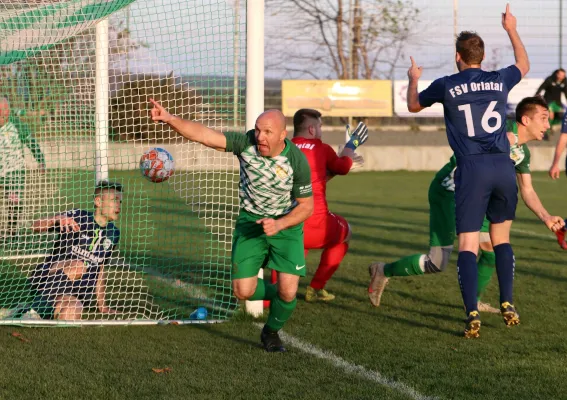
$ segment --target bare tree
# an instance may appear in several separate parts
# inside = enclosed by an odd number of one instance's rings
[[[397,62],[403,53],[404,47],[411,35],[418,19],[418,10],[414,8],[409,0],[266,0],[266,9],[269,21],[266,25],[266,69],[291,78],[304,77],[321,78],[357,79],[392,78]]]

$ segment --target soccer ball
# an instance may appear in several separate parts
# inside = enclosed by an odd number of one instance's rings
[[[174,160],[170,153],[164,149],[160,148],[152,148],[143,154],[140,160],[140,170],[142,175],[147,179],[155,183],[163,182],[170,178],[174,171]]]

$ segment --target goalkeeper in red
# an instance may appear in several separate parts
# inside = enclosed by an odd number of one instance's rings
[[[335,296],[325,290],[325,286],[337,269],[348,251],[351,232],[348,222],[341,216],[330,212],[328,206],[326,198],[326,189],[327,181],[335,175],[346,175],[353,167],[353,159],[358,163],[363,162],[361,157],[354,153],[355,149],[367,140],[367,128],[364,124],[360,123],[341,152],[341,156],[337,155],[331,147],[321,141],[322,133],[321,112],[311,109],[300,109],[295,114],[293,119],[294,129],[294,136],[292,140],[307,158],[310,167],[314,201],[314,214],[306,220],[304,226],[304,239],[305,257],[310,249],[323,249],[318,267],[306,291],[305,300],[309,302],[322,301],[326,302],[334,300]]]
[[[288,139],[284,115],[279,110],[267,110],[256,119],[255,129],[244,134],[229,132],[223,134],[198,123],[181,119],[168,113],[159,103],[150,98],[154,108],[150,111],[153,121],[166,123],[187,139],[220,151],[233,153],[238,158],[240,165],[240,181],[239,185],[240,209],[233,236],[232,251],[232,268],[233,290],[236,297],[242,300],[270,300],[270,313],[261,334],[261,340],[267,352],[281,352],[286,351],[277,333],[290,317],[296,306],[296,294],[300,277],[305,276],[306,267],[303,249],[303,223],[313,212],[313,199],[309,166],[305,157],[297,147]],[[257,276],[260,269],[265,266],[278,272],[277,284],[269,284]]]

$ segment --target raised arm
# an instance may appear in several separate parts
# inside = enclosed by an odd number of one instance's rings
[[[419,68],[412,57],[410,57],[411,65],[408,71],[408,77],[407,102],[408,112],[416,113],[426,108],[422,106],[419,101],[418,86],[418,81],[421,76],[423,67],[419,66]]]
[[[169,113],[156,101],[153,99],[149,100],[153,107],[151,110],[151,117],[154,122],[162,122],[167,124],[174,130],[190,141],[197,142],[219,151],[226,151],[226,139],[225,135],[202,124],[180,118]]]
[[[516,66],[520,71],[523,78],[528,73],[530,66],[528,55],[517,31],[517,24],[516,17],[511,14],[509,2],[506,7],[506,11],[502,15],[502,25],[509,37],[512,45],[516,62]]]
[[[532,183],[531,174],[517,174],[518,182],[522,199],[526,205],[551,231],[555,232],[564,226],[564,219],[558,216],[551,216],[544,207],[533,187]]]

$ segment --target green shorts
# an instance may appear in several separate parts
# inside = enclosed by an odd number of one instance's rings
[[[306,273],[306,264],[304,254],[303,223],[279,232],[273,236],[269,237],[264,234],[262,225],[255,222],[263,217],[251,214],[241,209],[233,235],[231,260],[232,266],[232,280],[257,276],[260,269],[266,266],[276,271],[304,277]]]
[[[549,111],[554,113],[563,112],[563,109],[562,105],[554,101],[553,101],[548,104]]]
[[[485,216],[480,232],[483,233],[489,233],[490,223],[486,217],[487,216]]]
[[[430,247],[443,246],[449,246],[453,245],[456,237],[455,206],[454,192],[446,190],[438,181],[434,180],[430,185],[428,194],[430,210]]]

